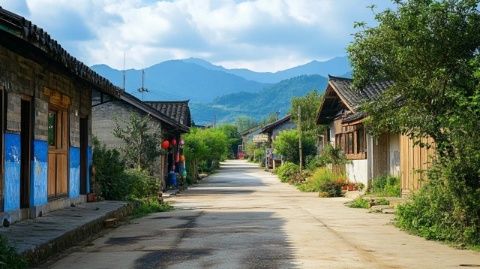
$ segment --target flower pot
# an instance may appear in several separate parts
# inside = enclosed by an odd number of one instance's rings
[[[94,193],[90,193],[88,194],[87,195],[87,202],[96,202],[97,200],[96,194]]]

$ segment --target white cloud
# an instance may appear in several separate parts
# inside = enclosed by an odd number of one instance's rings
[[[88,64],[103,63],[119,68],[123,66],[123,52],[127,53],[127,68],[142,68],[165,60],[192,57],[198,57],[231,67],[244,67],[261,71],[273,71],[286,68],[315,59],[323,59],[346,54],[344,49],[350,40],[353,32],[353,22],[361,20],[371,21],[373,16],[370,10],[364,8],[373,0],[258,0],[252,1],[218,0],[186,0],[166,1],[126,0],[122,1],[108,0],[85,0],[81,1],[61,0],[28,0],[24,1],[2,0],[1,5],[25,16],[49,32],[73,54]],[[385,6],[384,0],[375,0],[381,7]]]

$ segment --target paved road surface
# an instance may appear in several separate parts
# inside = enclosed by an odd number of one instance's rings
[[[194,268],[465,268],[480,267],[480,253],[452,248],[437,242],[428,241],[402,232],[390,224],[391,215],[369,214],[365,210],[348,208],[343,205],[345,198],[319,198],[313,193],[300,193],[293,187],[279,182],[276,177],[242,161],[227,161],[219,172],[174,199],[176,211],[154,214],[113,230],[84,247],[78,248],[54,264],[48,264],[49,268]]]

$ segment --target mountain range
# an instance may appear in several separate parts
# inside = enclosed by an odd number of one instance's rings
[[[259,119],[273,112],[287,113],[292,96],[301,96],[313,89],[323,91],[327,82],[328,74],[344,76],[349,76],[351,70],[347,57],[338,57],[325,61],[312,61],[306,64],[276,72],[257,72],[246,69],[229,69],[198,58],[191,58],[180,60],[170,60],[159,63],[144,69],[144,87],[149,90],[143,95],[136,90],[142,86],[142,70],[132,69],[125,70],[125,89],[136,96],[145,100],[190,100],[193,120],[199,124],[205,124],[213,122],[231,121],[239,115],[247,115]],[[92,69],[119,87],[123,87],[123,71],[102,64],[92,66]]]

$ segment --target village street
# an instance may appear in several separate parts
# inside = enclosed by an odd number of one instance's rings
[[[455,249],[440,243],[409,235],[397,229],[390,223],[392,215],[372,214],[360,209],[352,209],[344,206],[345,198],[318,198],[315,193],[301,193],[290,185],[281,183],[276,177],[244,161],[229,161],[223,164],[220,171],[173,199],[176,210],[170,212],[153,214],[117,228],[83,247],[77,248],[57,262],[44,265],[53,268],[270,268],[447,268],[480,267],[480,253],[471,251]]]

